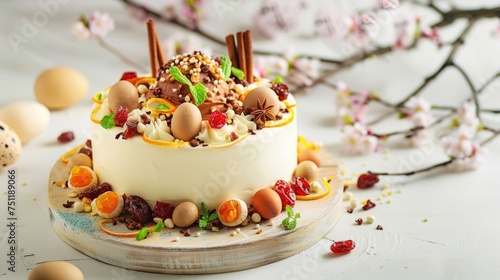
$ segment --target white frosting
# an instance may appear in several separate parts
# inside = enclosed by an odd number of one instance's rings
[[[211,210],[228,198],[239,198],[249,204],[254,193],[259,189],[272,186],[278,179],[289,180],[292,176],[297,163],[297,128],[296,117],[284,126],[256,130],[255,123],[250,121],[252,116],[233,115],[229,112],[228,124],[219,129],[213,129],[204,121],[198,138],[211,145],[192,147],[186,143],[175,143],[166,122],[158,119],[147,125],[139,125],[138,129],[149,139],[157,141],[166,145],[146,143],[139,135],[128,139],[114,138],[124,128],[116,127],[105,129],[96,123],[92,124],[93,167],[101,182],[109,182],[114,190],[120,194],[139,195],[153,204],[157,200],[177,204],[183,201],[191,201],[198,205],[204,202]],[[94,120],[110,113],[105,99],[100,109],[94,116]],[[129,113],[129,119],[139,120],[143,112],[137,109]],[[243,138],[232,143],[229,138],[232,132]],[[288,102],[294,105],[294,99],[290,94]],[[254,131],[256,135],[248,135],[249,128]],[[285,114],[284,119],[291,115]]]

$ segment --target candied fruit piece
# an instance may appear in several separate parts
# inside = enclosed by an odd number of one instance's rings
[[[71,185],[77,187],[83,187],[89,185],[93,180],[93,174],[92,174],[85,168],[78,166],[74,166],[71,171],[71,175],[70,182]]]
[[[289,89],[287,85],[283,83],[278,83],[280,84],[273,83],[273,84],[271,87],[271,88],[277,95],[280,101],[283,101],[287,99],[288,97],[289,91],[288,91]]]
[[[296,194],[295,193],[291,187],[286,181],[282,180],[278,180],[273,188],[273,190],[277,192],[281,200],[282,204],[282,210],[286,209],[286,205],[288,205],[292,207],[295,205],[296,198]]]
[[[300,196],[308,195],[310,192],[310,185],[308,181],[304,178],[300,177],[293,177],[290,183],[291,188],[292,188],[296,195],[302,195]]]
[[[354,241],[350,240],[346,240],[344,241],[334,241],[330,248],[331,251],[335,254],[344,254],[348,253],[353,250],[356,246]]]
[[[119,198],[118,194],[115,192],[109,191],[102,194],[98,197],[96,201],[96,205],[97,209],[103,213],[107,213],[108,214],[112,212],[116,209],[118,204]]]
[[[121,77],[120,80],[128,80],[132,79],[137,78],[137,76],[136,72],[124,72]]]
[[[370,188],[374,186],[378,181],[379,183],[379,177],[375,174],[363,174],[358,177],[357,184],[358,188],[363,189]]]
[[[153,215],[156,217],[158,217],[164,220],[168,218],[172,218],[172,214],[175,208],[173,205],[165,202],[157,201],[153,209]]]
[[[68,131],[60,134],[57,139],[59,143],[67,143],[73,141],[75,137],[73,132],[72,131]]]
[[[226,123],[227,119],[227,115],[224,113],[218,110],[216,110],[212,112],[209,117],[209,124],[212,128],[219,129],[223,127]]]
[[[116,111],[114,117],[115,124],[121,127],[123,127],[127,120],[128,116],[128,109],[124,106],[120,106]]]

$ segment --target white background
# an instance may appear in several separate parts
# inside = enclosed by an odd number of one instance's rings
[[[59,5],[59,11],[16,49],[9,41],[8,34],[22,32],[24,20],[29,20],[40,10],[39,1],[10,1],[0,3],[0,76],[1,82],[0,107],[16,100],[34,100],[33,87],[37,75],[49,67],[62,65],[80,70],[90,80],[90,91],[84,100],[71,108],[52,112],[48,129],[23,147],[23,155],[15,165],[19,176],[18,200],[18,237],[19,247],[17,273],[6,273],[6,233],[4,225],[0,226],[0,279],[26,279],[31,269],[38,263],[54,260],[68,260],[79,267],[88,279],[294,279],[500,279],[500,223],[497,216],[500,211],[500,184],[497,176],[500,163],[500,144],[497,139],[488,145],[489,152],[478,171],[463,173],[449,173],[439,170],[407,178],[387,178],[381,183],[388,183],[394,192],[389,203],[387,197],[369,212],[344,213],[327,237],[303,252],[282,261],[246,271],[217,275],[191,276],[158,275],[125,270],[96,261],[80,253],[64,243],[50,227],[47,200],[47,179],[52,166],[63,153],[89,137],[90,129],[89,115],[91,94],[113,83],[127,70],[133,70],[93,42],[78,42],[70,35],[70,27],[80,13],[88,15],[95,10],[110,13],[115,19],[117,28],[105,40],[148,68],[148,58],[145,25],[132,21],[120,1],[70,1]],[[385,154],[381,152],[365,157],[344,156],[339,149],[340,132],[335,123],[334,91],[326,87],[318,86],[296,96],[299,106],[299,133],[315,141],[320,141],[337,157],[348,174],[367,170],[384,171],[423,167],[446,159],[437,143],[418,149],[405,149],[398,137],[383,143],[389,152]],[[375,90],[388,100],[397,101],[420,84],[425,76],[434,71],[447,55],[449,48],[438,49],[430,42],[409,53],[401,52],[364,62],[333,77],[332,81],[343,80],[356,90]],[[491,33],[499,23],[495,20],[484,20],[474,28],[456,60],[467,69],[475,84],[479,85],[500,69],[500,38],[492,39]],[[320,40],[311,38],[311,18],[321,5],[315,0],[303,16],[300,29],[289,36],[267,41],[256,35],[254,48],[284,51],[285,46],[293,45],[299,52],[334,57],[338,54]],[[464,81],[455,70],[447,70],[422,93],[434,104],[454,105],[470,94]],[[258,1],[231,1],[238,4],[231,13],[208,19],[204,30],[219,37],[248,28]],[[358,246],[350,254],[338,257],[329,252],[330,240],[353,239]],[[500,108],[499,84],[495,82],[480,101],[488,108]],[[353,188],[352,192],[361,200],[377,198],[382,192],[380,183],[373,189],[363,191]],[[408,126],[405,121],[390,120],[375,127],[378,133]],[[75,131],[76,141],[66,144],[57,144],[56,137],[65,130]],[[156,22],[160,37],[167,38],[178,31],[164,23]],[[463,21],[442,32],[445,39],[452,38],[463,26]],[[376,216],[375,224],[358,226],[354,221],[369,214]],[[497,1],[460,1],[471,6],[491,6],[500,5]],[[362,1],[329,1],[332,5],[360,7]],[[7,196],[0,195],[0,220],[5,221]],[[0,193],[6,190],[6,169],[0,173]],[[498,116],[490,115],[485,120],[498,126]],[[381,232],[374,229],[377,223],[385,227]],[[224,50],[212,45],[219,52]]]

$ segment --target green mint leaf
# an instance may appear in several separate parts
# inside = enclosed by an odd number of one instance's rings
[[[282,225],[286,228],[287,228],[289,224],[289,220],[291,220],[289,218],[285,218],[282,222]]]
[[[201,204],[201,212],[204,216],[208,214],[208,211],[205,203],[203,201]]]
[[[243,80],[245,78],[245,74],[242,70],[235,67],[231,67],[231,71],[233,76],[234,76],[240,80]]]
[[[232,70],[232,64],[230,60],[225,56],[220,56],[222,72],[224,77],[224,80],[228,80],[230,77]]]
[[[153,228],[151,232],[159,232],[163,229],[165,225],[164,225],[163,221],[159,221],[155,227]]]
[[[97,98],[98,100],[102,100],[102,93],[99,93],[98,97]]]
[[[108,129],[109,129],[115,126],[116,124],[114,120],[114,117],[115,113],[111,113],[110,115],[107,115],[102,118],[100,122],[100,124],[103,128]]]
[[[197,85],[191,86],[189,87],[190,91],[197,106],[201,105],[205,100],[207,97],[207,89],[203,84],[199,83],[195,84]]]
[[[170,109],[167,105],[163,104],[160,104],[156,106],[155,109],[161,111],[165,111]]]
[[[296,228],[297,222],[296,220],[292,220],[289,224],[287,228],[288,230],[292,230]]]
[[[143,227],[137,234],[136,236],[136,240],[139,241],[140,241],[146,238],[148,234],[148,229],[147,227]]]
[[[286,205],[285,209],[288,217],[293,217],[294,215],[292,207],[290,205]]]
[[[218,214],[216,213],[212,213],[208,218],[209,223],[211,221],[212,221],[216,220],[218,218]]]
[[[202,219],[200,219],[199,222],[199,227],[202,228],[206,228],[206,227],[208,223],[206,220]]]
[[[294,217],[296,219],[300,218],[301,217],[300,213],[296,213]]]
[[[277,84],[281,84],[282,83],[282,79],[281,76],[278,75],[278,77],[277,75],[274,79],[274,83]]]
[[[191,81],[175,66],[171,66],[169,69],[169,71],[173,78],[180,83],[185,84],[191,87],[192,85]]]

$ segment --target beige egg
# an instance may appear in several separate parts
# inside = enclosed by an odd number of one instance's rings
[[[55,261],[51,262],[48,262],[37,265],[31,272],[28,277],[28,280],[83,280],[84,277],[80,269],[76,266],[68,262],[60,261]]]
[[[269,111],[272,115],[276,116],[279,111],[280,106],[280,102],[278,97],[276,93],[269,87],[262,86],[254,89],[247,94],[243,102],[243,106],[245,110],[252,110],[257,108],[258,101],[262,102],[266,99],[266,107],[273,106]]]
[[[304,178],[309,182],[311,182],[315,181],[318,176],[319,170],[318,166],[313,162],[308,160],[307,160],[300,162],[297,166],[294,174],[295,176]]]
[[[42,133],[48,126],[50,119],[50,112],[45,106],[38,102],[25,100],[26,101],[18,101],[10,103],[0,108],[0,120],[9,125],[16,133],[23,144],[28,142]]]
[[[188,201],[180,203],[178,206],[176,206],[172,214],[172,219],[175,225],[179,227],[188,227],[192,225],[198,218],[198,210],[197,206],[193,203]]]
[[[138,103],[139,95],[137,88],[131,83],[127,81],[123,80],[114,84],[109,91],[108,96],[108,101],[110,109],[114,112],[121,106],[123,106],[127,108],[129,112],[138,107]]]
[[[68,168],[72,168],[75,166],[86,166],[90,168],[92,168],[92,159],[87,155],[83,153],[76,153],[70,157],[67,164]]]
[[[89,84],[87,78],[81,73],[74,69],[66,67],[56,67],[45,70],[38,76],[35,82],[34,90],[37,100],[48,108],[56,110],[66,108],[81,101],[87,93],[89,88]]]
[[[171,131],[174,137],[181,140],[187,141],[191,140],[198,135],[201,129],[202,118],[202,114],[197,106],[191,103],[186,102],[179,105],[173,114],[171,124]]]
[[[261,217],[267,219],[271,219],[277,216],[281,213],[282,209],[282,203],[280,198],[278,194],[273,190],[269,188],[265,188],[257,191],[252,198],[252,204],[257,213],[259,213]]]
[[[298,153],[298,163],[307,160],[314,162],[318,167],[321,167],[321,159],[318,152],[314,150],[308,149],[304,149]]]
[[[14,164],[18,160],[21,155],[22,147],[21,141],[13,129],[9,127],[6,123],[0,121],[0,168],[8,166]]]

